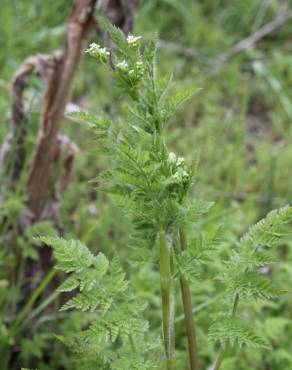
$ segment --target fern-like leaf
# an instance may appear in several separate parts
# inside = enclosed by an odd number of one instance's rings
[[[233,318],[219,318],[210,328],[208,336],[211,341],[219,342],[220,344],[224,346],[228,343],[232,346],[237,346],[241,347],[245,346],[255,348],[268,348],[268,344],[266,340],[255,333],[252,327],[248,326],[246,323],[239,319]]]

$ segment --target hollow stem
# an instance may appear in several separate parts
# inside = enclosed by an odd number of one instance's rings
[[[159,234],[160,256],[160,279],[161,287],[162,305],[163,327],[163,335],[166,359],[166,366],[167,370],[175,370],[175,335],[174,304],[174,288],[172,280],[171,265],[171,254],[166,241],[165,231],[161,229]]]
[[[189,284],[185,277],[181,275],[180,280],[181,289],[183,305],[185,322],[188,344],[189,357],[190,365],[190,370],[198,370],[198,359],[197,344],[195,328],[193,320],[192,304],[190,291]],[[180,251],[187,250],[187,237],[185,231],[182,229],[179,230],[180,242]]]

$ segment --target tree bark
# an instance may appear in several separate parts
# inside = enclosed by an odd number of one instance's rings
[[[71,92],[73,78],[77,68],[85,45],[87,33],[92,23],[96,0],[76,0],[70,16],[64,52],[58,63],[56,63],[50,75],[45,96],[45,102],[40,131],[37,145],[28,179],[27,187],[28,199],[27,205],[30,212],[32,213],[34,221],[39,219],[45,206],[47,194],[52,179],[53,165],[53,157],[57,144],[57,135],[60,129],[63,119],[63,113]]]

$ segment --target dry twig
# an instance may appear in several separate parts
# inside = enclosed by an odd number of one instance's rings
[[[221,54],[219,57],[220,64],[223,64],[235,55],[253,46],[260,40],[278,28],[292,18],[292,10],[287,12],[282,12],[277,15],[272,21],[268,23],[246,38],[242,40],[233,46],[230,50],[225,53]]]

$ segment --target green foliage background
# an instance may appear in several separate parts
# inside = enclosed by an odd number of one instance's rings
[[[292,195],[291,179],[292,147],[292,63],[291,44],[292,24],[288,22],[247,50],[235,56],[220,67],[220,57],[236,43],[273,19],[282,7],[291,8],[290,1],[230,0],[144,0],[138,10],[134,33],[150,39],[157,30],[159,37],[158,66],[161,74],[173,70],[178,89],[198,89],[197,93],[176,115],[171,125],[168,145],[189,160],[200,153],[199,176],[195,190],[196,196],[215,201],[215,205],[207,216],[196,227],[209,232],[223,225],[225,243],[217,259],[210,262],[203,272],[203,280],[192,284],[198,329],[199,347],[205,368],[216,355],[216,347],[207,341],[207,332],[213,313],[220,310],[218,282],[212,279],[214,271],[222,269],[221,260],[230,255],[235,241],[247,230],[248,226],[257,221],[273,208],[291,203]],[[147,299],[151,307],[147,318],[155,330],[159,331],[160,309],[158,274],[149,263],[136,270],[127,263],[128,224],[119,210],[113,207],[106,196],[95,191],[96,184],[89,182],[108,166],[99,155],[97,146],[87,128],[67,120],[63,129],[81,148],[70,187],[66,193],[62,210],[62,219],[67,237],[78,238],[88,245],[93,252],[102,251],[109,257],[118,254],[130,279],[135,276],[132,283],[141,299]],[[25,58],[35,53],[49,53],[61,47],[66,29],[65,23],[72,1],[26,0],[0,0],[0,136],[2,141],[10,127],[9,83],[16,69]],[[243,349],[240,354],[231,351],[222,366],[223,370],[263,369],[291,370],[292,310],[291,286],[292,278],[291,238],[273,252],[278,262],[269,272],[273,281],[289,293],[271,302],[264,299],[255,302],[244,302],[243,307],[274,350]],[[70,314],[62,312],[37,317],[23,333],[21,341],[21,360],[23,366],[45,369],[74,368],[71,357],[53,335],[69,332],[84,325],[84,317],[76,313]],[[113,88],[112,81],[106,68],[90,58],[84,58],[75,81],[73,101],[93,112],[107,111],[114,117],[124,115],[124,101]],[[41,84],[35,79],[26,95],[30,125],[27,152],[32,152],[37,130],[42,89]],[[185,369],[186,359],[184,328],[179,321],[177,325],[178,368]],[[2,211],[12,217],[21,207],[21,191],[18,198],[15,193]],[[22,245],[26,254],[33,254],[29,234]],[[13,266],[13,256],[2,255],[0,260],[1,268],[9,261]]]

